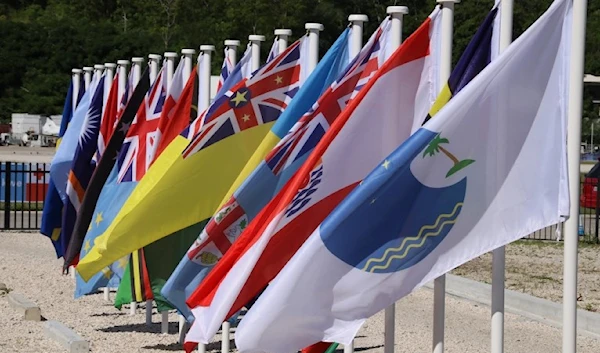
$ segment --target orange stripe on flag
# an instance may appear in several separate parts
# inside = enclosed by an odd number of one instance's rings
[[[84,196],[85,191],[79,182],[77,178],[73,172],[71,171],[69,174],[68,179],[74,190],[76,191],[79,201],[82,201]]]

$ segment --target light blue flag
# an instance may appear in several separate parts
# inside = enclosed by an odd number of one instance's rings
[[[67,199],[66,190],[68,175],[72,164],[84,121],[90,107],[91,99],[94,93],[100,77],[94,77],[89,87],[85,92],[76,108],[63,136],[61,142],[51,163],[50,172],[50,179],[54,187],[52,192],[57,194],[60,199],[60,210]],[[53,229],[59,229],[60,225],[62,210],[57,216],[59,217],[56,221],[45,225],[45,234],[51,236],[58,256],[62,256],[66,250],[68,245],[68,239],[64,239],[62,235],[62,230],[58,234]]]
[[[301,88],[296,92],[290,93],[294,98],[270,131],[280,139],[284,136],[313,105],[321,95],[345,69],[350,59],[348,51],[348,40],[349,30],[345,30],[331,47]],[[186,298],[199,284],[214,264],[210,259],[203,262],[190,260],[189,255],[197,246],[198,240],[188,253],[181,261],[169,279],[163,287],[161,294],[186,317],[189,322],[193,321],[193,315],[185,303]]]
[[[110,220],[114,218],[119,210],[137,184],[136,182],[117,183],[118,171],[118,166],[115,165],[101,193],[97,207],[85,240],[80,253],[80,257],[85,256],[92,247],[94,239],[99,235],[103,233],[110,224]],[[93,293],[101,287],[118,287],[124,272],[129,262],[129,254],[114,263],[95,275],[86,283],[76,272],[76,283],[75,298],[88,294]]]
[[[40,233],[51,238],[54,247],[58,258],[62,257],[66,249],[58,242],[61,229],[61,219],[63,203],[51,177],[45,199],[42,215],[42,221],[40,229]],[[71,80],[65,100],[59,134],[59,143],[63,136],[69,123],[73,116],[74,109],[73,102],[73,94],[79,93],[74,91],[73,83]],[[78,101],[82,97],[78,95]]]

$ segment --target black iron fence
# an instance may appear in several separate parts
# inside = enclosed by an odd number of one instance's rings
[[[50,180],[50,164],[44,163],[1,162],[0,167],[0,179],[2,183],[0,190],[0,230],[38,230],[41,226],[43,204]],[[579,228],[580,239],[598,241],[600,216],[599,180],[588,178],[581,181],[581,190]],[[535,232],[526,237],[526,239],[539,240],[562,240],[562,225],[554,225]]]
[[[40,228],[42,215],[43,204],[50,179],[50,165],[45,163],[34,163],[2,162],[0,165],[0,178],[1,182],[0,193],[0,229],[7,230],[36,230]]]
[[[580,199],[579,203],[580,213],[578,223],[578,229],[579,239],[591,242],[599,242],[600,203],[599,190],[600,179],[592,178],[585,178],[581,180]],[[526,239],[543,240],[563,240],[562,224],[557,224],[537,231],[526,237]]]

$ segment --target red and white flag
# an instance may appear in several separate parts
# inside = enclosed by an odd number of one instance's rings
[[[420,126],[435,98],[436,90],[432,79],[439,63],[437,45],[440,17],[438,8],[429,17],[392,55],[374,75],[335,121],[298,172],[250,224],[212,271],[187,301],[196,319],[186,339],[186,350],[196,342],[208,343],[225,319],[240,309],[263,290],[322,221],[344,198],[376,165],[379,161],[410,136],[416,126]]]

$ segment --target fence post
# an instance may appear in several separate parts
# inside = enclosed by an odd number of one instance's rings
[[[11,189],[10,190],[11,178],[11,162],[5,162],[5,190],[4,194],[5,199],[4,206],[4,226],[6,230],[10,229],[10,203],[11,197],[10,193]]]

